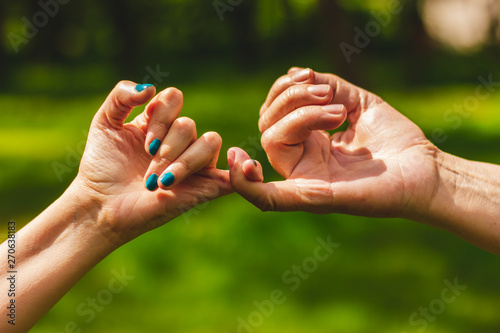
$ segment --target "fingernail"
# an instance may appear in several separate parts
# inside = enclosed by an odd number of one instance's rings
[[[306,81],[310,76],[310,70],[308,69],[304,69],[294,74],[293,77],[292,76],[294,82],[298,83]]]
[[[167,187],[173,184],[175,180],[175,177],[172,172],[167,172],[169,173],[164,174],[160,180],[161,183],[166,187]]]
[[[149,176],[146,182],[146,186],[148,190],[152,192],[156,190],[158,187],[157,180],[158,182],[158,176],[155,174],[153,174]]]
[[[308,87],[308,91],[312,94],[318,97],[326,97],[328,94],[330,90],[330,86],[328,85],[315,85]]]
[[[257,166],[257,162],[253,159],[250,160],[253,162],[253,163],[256,168]]]
[[[323,110],[333,115],[340,115],[342,114],[344,110],[344,106],[339,104],[328,104],[330,105],[323,106]]]
[[[141,92],[151,86],[153,85],[151,84],[139,84],[134,88],[139,92]]]
[[[150,144],[148,149],[150,154],[153,156],[156,154],[160,146],[161,142],[159,139],[154,139]]]

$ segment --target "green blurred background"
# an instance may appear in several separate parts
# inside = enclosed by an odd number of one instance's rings
[[[153,83],[160,89],[173,85],[185,92],[184,114],[196,120],[199,132],[217,130],[225,140],[223,150],[238,145],[263,163],[266,180],[278,179],[259,144],[258,110],[274,80],[295,65],[338,74],[378,94],[419,125],[441,149],[468,158],[500,164],[500,95],[493,86],[490,97],[475,99],[475,90],[481,83],[479,77],[500,81],[499,0],[444,0],[410,1],[376,0],[182,0],[34,1],[0,1],[0,215],[1,237],[5,240],[8,220],[16,220],[19,227],[27,223],[61,194],[74,177],[92,116],[116,82],[122,79]],[[372,219],[339,215],[319,216],[302,213],[262,213],[235,194],[210,203],[122,247],[93,269],[34,327],[33,332],[71,332],[75,326],[83,332],[411,332],[500,332],[498,258],[442,231],[408,221],[393,219]],[[314,254],[318,237],[326,240],[328,236],[340,246],[292,291],[282,275]],[[442,290],[455,279],[468,288],[443,309],[439,307]],[[121,292],[106,298],[109,281],[122,270],[133,277]],[[262,304],[276,288],[282,290],[287,301],[259,313],[255,302]],[[86,299],[98,297],[102,306],[91,315],[77,310],[90,310]],[[434,305],[428,318],[413,313]],[[224,152],[219,164],[223,169],[227,165]],[[248,324],[242,327],[240,317]]]

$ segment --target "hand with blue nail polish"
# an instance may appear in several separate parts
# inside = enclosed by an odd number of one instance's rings
[[[194,121],[188,118],[178,118],[182,105],[182,93],[173,87],[154,96],[156,90],[150,85],[138,85],[124,80],[115,87],[93,119],[77,177],[60,198],[31,222],[17,232],[16,237],[20,241],[16,249],[16,268],[24,285],[32,287],[16,289],[16,304],[17,316],[22,319],[13,326],[5,320],[0,321],[0,332],[26,332],[84,275],[94,266],[118,247],[146,232],[158,227],[184,213],[193,207],[232,192],[228,171],[217,170],[216,165],[222,141],[217,133],[206,133],[198,138]],[[130,123],[124,122],[134,107],[144,104],[152,98],[145,110]],[[8,279],[3,274],[9,270],[4,261],[0,262],[0,288],[8,291]],[[7,292],[0,295],[0,304],[8,304]],[[6,240],[0,247],[1,253],[7,253],[9,244]]]
[[[184,117],[179,117],[183,104],[183,94],[175,88],[169,88],[153,96],[155,91],[153,86],[144,84],[138,85],[128,82],[121,82],[111,93],[93,120],[86,149],[75,184],[100,207],[100,229],[113,243],[122,244],[173,219],[197,204],[211,200],[231,192],[228,172],[216,168],[222,140],[218,134],[213,132],[205,133],[198,139],[194,120]],[[145,110],[129,123],[124,122],[133,108],[148,101]]]

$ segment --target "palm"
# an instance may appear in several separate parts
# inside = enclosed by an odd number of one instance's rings
[[[363,211],[365,215],[398,215],[413,195],[414,185],[427,180],[426,176],[433,173],[426,170],[434,167],[426,147],[430,144],[420,129],[386,103],[378,102],[363,111],[359,110],[350,110],[348,117],[351,126],[344,132],[339,132],[331,136],[326,131],[314,131],[303,144],[303,151],[297,164],[289,178],[294,179],[301,191],[315,196],[318,186],[324,188],[322,192],[328,194],[321,204],[330,212],[334,206],[338,212],[353,213]],[[315,182],[311,188],[311,181]],[[305,179],[304,183],[299,179]]]
[[[374,94],[357,87],[334,75],[315,72],[309,69],[293,68],[274,83],[260,111],[259,128],[262,133],[262,144],[272,166],[285,180],[263,184],[262,168],[248,161],[250,157],[242,150],[236,148],[230,151],[231,181],[236,191],[262,210],[285,211],[306,211],[316,213],[346,213],[354,215],[411,217],[411,215],[425,213],[417,207],[427,207],[436,190],[435,185],[439,176],[436,159],[439,150],[428,140],[417,126]],[[346,119],[350,127],[344,132],[337,132],[331,136],[325,130],[337,129]]]
[[[293,68],[274,83],[260,111],[259,128],[262,133],[262,144],[272,166],[285,180],[263,184],[262,168],[255,163],[247,162],[250,158],[243,150],[236,148],[230,150],[231,182],[236,191],[262,210],[285,211],[306,211],[316,213],[347,213],[355,215],[411,217],[415,214],[424,214],[435,193],[439,175],[437,161],[438,149],[428,140],[417,126],[377,96],[351,84],[334,75],[315,72],[309,69]],[[345,132],[336,132],[332,137],[325,130],[338,128],[347,119],[349,126]]]

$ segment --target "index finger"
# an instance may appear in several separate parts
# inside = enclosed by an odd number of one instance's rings
[[[275,99],[293,85],[305,83],[312,84],[327,84],[331,86],[333,90],[333,97],[332,104],[343,104],[349,113],[366,110],[371,104],[384,102],[380,97],[361,88],[345,80],[334,74],[317,72],[310,69],[305,69],[298,67],[292,67],[287,74],[278,79],[271,88],[266,100],[260,111],[260,116],[268,109]],[[306,74],[310,76],[303,82],[295,82],[305,78]]]
[[[278,79],[273,85],[270,90],[266,99],[260,111],[260,116],[264,113],[274,101],[274,100],[290,87],[297,84],[311,84],[315,82],[314,73],[311,69],[303,69],[283,76]]]

